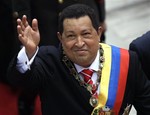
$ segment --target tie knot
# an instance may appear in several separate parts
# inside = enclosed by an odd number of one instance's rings
[[[91,79],[93,72],[93,70],[89,69],[85,69],[81,71],[81,73],[83,76],[85,82],[91,84],[93,84],[93,81]]]
[[[93,70],[89,69],[85,69],[81,71],[81,73],[83,76],[87,76],[87,77],[91,78],[93,73]]]

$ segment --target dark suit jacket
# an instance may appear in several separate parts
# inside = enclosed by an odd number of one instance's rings
[[[141,62],[142,67],[144,71],[148,78],[149,80],[150,78],[150,31],[148,31],[148,32],[139,37],[131,42],[129,49],[135,51],[138,55],[139,59]]]
[[[10,65],[8,73],[8,78],[11,83],[20,87],[29,87],[39,91],[42,107],[42,111],[43,115],[62,115],[60,114],[67,115],[90,115],[93,109],[90,105],[89,102],[90,95],[88,91],[83,87],[80,86],[77,80],[76,80],[63,62],[62,59],[62,51],[53,47],[48,46],[46,47],[41,47],[31,67],[31,72],[29,69],[26,73],[22,74],[16,69],[16,61],[17,61],[16,57],[15,57]],[[150,84],[148,80],[146,78],[144,74],[141,70],[137,55],[133,52],[130,51],[129,54],[129,69],[127,75],[127,81],[125,89],[125,91],[122,104],[120,109],[118,109],[119,113],[119,115],[123,115],[124,110],[128,105],[133,104],[138,112],[142,115],[148,115],[150,112]]]
[[[23,14],[24,15],[27,15],[28,19],[30,23],[33,18],[37,18],[38,20],[39,28],[41,37],[40,44],[41,45],[53,45],[58,46],[59,42],[58,37],[57,39],[58,23],[58,17],[60,12],[66,7],[73,4],[77,3],[81,3],[86,4],[94,8],[97,14],[98,21],[103,22],[105,19],[105,8],[104,1],[102,0],[103,1],[99,3],[98,0],[11,0],[13,1],[13,5],[14,19],[19,18],[17,17],[21,18]]]

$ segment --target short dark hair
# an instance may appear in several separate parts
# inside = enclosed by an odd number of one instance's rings
[[[95,10],[90,7],[86,5],[82,4],[73,4],[75,5],[71,5],[65,8],[61,13],[59,17],[58,27],[58,31],[62,34],[63,30],[63,21],[68,18],[70,19],[71,18],[79,18],[85,16],[89,16],[89,17],[91,20],[92,24],[96,31],[98,30],[99,25],[98,21],[96,17],[96,15],[94,11]]]

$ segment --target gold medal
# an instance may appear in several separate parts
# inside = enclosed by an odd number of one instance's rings
[[[87,86],[87,90],[91,93],[92,93],[92,85],[88,84]]]
[[[100,107],[102,108],[99,107],[95,109],[94,110],[92,115],[116,115],[116,113],[111,109],[107,106],[103,106],[105,107]],[[123,113],[123,115],[124,115],[124,114]],[[126,115],[126,114],[125,113],[125,115]]]
[[[92,107],[96,107],[98,104],[98,98],[94,96],[92,96],[89,100],[89,102]]]

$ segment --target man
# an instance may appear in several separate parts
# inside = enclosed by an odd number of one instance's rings
[[[14,44],[16,43],[16,42],[13,25],[12,15],[11,2],[10,0],[6,1],[5,0],[1,0],[0,3],[0,17],[1,19],[0,26],[1,24],[0,29],[0,54],[1,52],[0,58],[1,62],[0,60],[0,82],[7,83],[6,74],[9,63],[16,50],[14,49],[16,49]]]
[[[141,62],[141,63],[143,70],[147,76],[149,80],[150,78],[150,73],[149,69],[150,61],[150,51],[149,53],[150,45],[150,31],[147,32],[141,36],[131,42],[130,45],[129,49],[135,51],[138,55],[139,59]]]
[[[150,83],[146,78],[140,67],[137,56],[134,52],[129,52],[125,49],[121,49],[117,47],[104,44],[99,44],[102,31],[97,22],[95,16],[96,16],[94,10],[85,5],[78,4],[67,7],[63,10],[60,16],[59,21],[59,31],[57,34],[62,46],[58,48],[51,46],[44,46],[39,48],[38,45],[40,41],[40,35],[38,27],[38,22],[34,18],[30,27],[26,16],[22,16],[22,20],[18,19],[18,26],[17,26],[19,38],[23,45],[23,49],[19,52],[18,56],[13,59],[10,65],[8,72],[8,78],[10,82],[19,86],[24,87],[31,87],[31,88],[39,91],[42,107],[42,111],[43,115],[58,115],[62,114],[67,115],[87,115],[91,114],[93,115],[106,114],[125,115],[129,113],[132,103],[138,112],[142,115],[150,113]]]
[[[13,8],[14,19],[16,20],[16,18],[20,18],[24,15],[27,15],[28,19],[28,22],[31,23],[32,19],[35,18],[38,20],[38,25],[40,33],[40,41],[39,46],[48,45],[52,45],[59,46],[59,39],[57,38],[58,24],[58,17],[62,10],[66,7],[73,4],[79,3],[86,4],[92,7],[95,11],[97,15],[97,17],[96,17],[100,24],[101,25],[103,26],[104,30],[101,38],[101,42],[105,42],[105,32],[106,28],[105,19],[105,4],[104,0],[37,0],[12,0]],[[31,115],[33,110],[34,102],[36,96],[37,96],[36,92],[33,91],[27,88],[27,89],[22,90],[22,92],[19,98],[19,111],[20,115]]]

